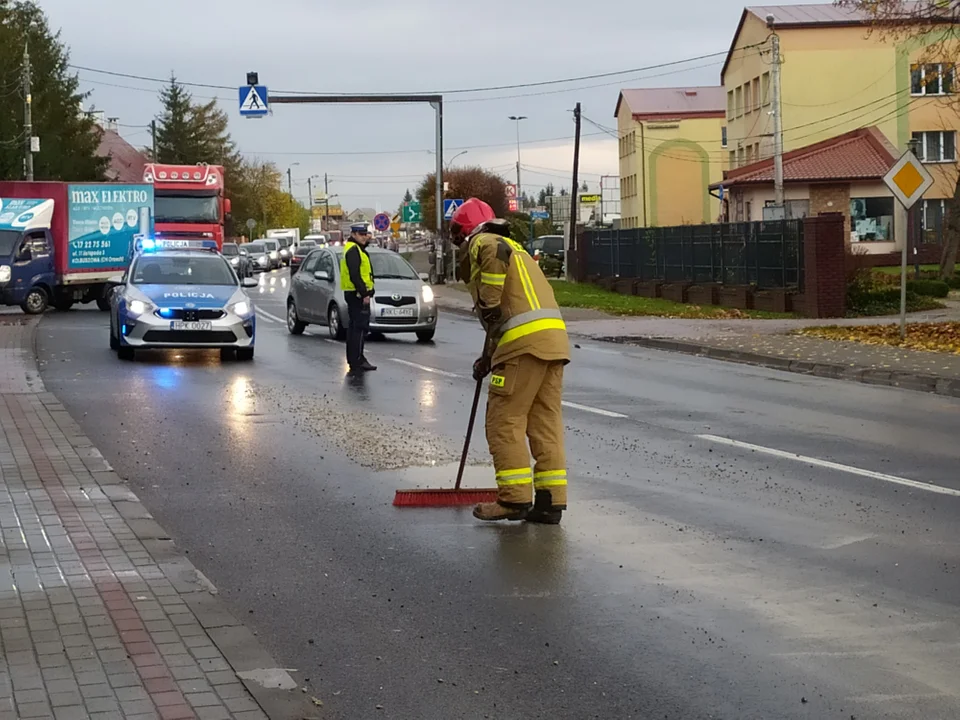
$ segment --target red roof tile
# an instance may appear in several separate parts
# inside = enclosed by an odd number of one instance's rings
[[[875,126],[855,130],[784,154],[783,163],[784,183],[880,180],[896,162],[899,156],[896,150]],[[724,173],[724,181],[711,186],[716,187],[722,184],[727,188],[747,184],[769,184],[773,182],[773,159],[769,158]]]
[[[139,183],[143,181],[143,172],[146,161],[145,156],[120,136],[116,131],[104,128],[98,128],[101,135],[100,144],[97,154],[102,157],[110,157],[110,162],[107,171],[107,179],[111,181],[130,183]]]
[[[633,117],[662,116],[673,117],[723,115],[726,110],[726,95],[724,89],[718,86],[708,87],[623,89],[620,93],[614,115],[618,116],[621,103],[625,101]]]

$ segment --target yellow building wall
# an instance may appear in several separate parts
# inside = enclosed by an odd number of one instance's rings
[[[709,194],[708,186],[722,178],[725,153],[722,143],[723,117],[638,122],[634,120],[626,103],[622,103],[618,120],[618,127],[621,140],[621,215],[623,227],[645,227],[708,223],[717,221],[720,211],[719,200]]]
[[[796,149],[866,126],[877,125],[895,147],[905,151],[913,131],[956,130],[960,146],[960,93],[943,98],[920,98],[910,95],[910,66],[916,62],[937,62],[946,58],[931,56],[928,46],[940,44],[943,36],[937,31],[918,38],[892,38],[857,27],[779,29],[782,63],[781,67],[782,121],[785,152]],[[773,106],[764,102],[770,96],[762,92],[760,106],[744,107],[744,86],[762,78],[771,69],[770,31],[762,20],[748,13],[722,81],[728,97],[728,143],[727,170],[749,162],[748,153],[739,150],[759,146],[759,159],[772,157]],[[925,196],[931,199],[951,196],[958,170],[955,163],[927,164],[938,183]],[[941,54],[957,57],[955,42],[952,51]],[[954,83],[955,91],[960,90],[960,76]]]

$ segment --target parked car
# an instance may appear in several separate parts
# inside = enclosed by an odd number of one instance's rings
[[[545,235],[539,237],[528,243],[528,251],[538,262],[541,256],[548,256],[555,257],[562,261],[564,257],[564,237],[561,235]]]
[[[370,305],[371,317],[369,331],[375,333],[415,333],[418,340],[426,343],[435,337],[438,312],[432,288],[424,282],[412,266],[401,255],[382,249],[369,247],[369,254],[375,281],[375,293]],[[308,324],[326,325],[332,339],[343,340],[349,319],[347,306],[340,284],[340,262],[343,250],[339,246],[313,249],[302,262],[300,270],[292,277],[287,300],[287,326],[290,334],[301,335]]]
[[[253,272],[264,272],[272,269],[272,262],[269,256],[269,252],[266,246],[263,242],[258,240],[247,244],[244,247],[250,260],[251,268]]]
[[[281,266],[289,266],[293,251],[291,246],[293,241],[293,237],[283,236],[279,236],[273,239],[278,243],[278,252]]]
[[[267,251],[268,256],[270,260],[270,270],[280,268],[282,265],[282,261],[280,253],[280,245],[277,239],[265,238],[257,241],[263,244]]]
[[[237,243],[224,243],[222,249],[222,254],[240,278],[250,277],[253,273],[250,260],[246,250],[241,248]]]

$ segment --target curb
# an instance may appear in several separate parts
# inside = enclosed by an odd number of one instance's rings
[[[960,379],[950,378],[935,375],[878,369],[866,366],[852,366],[833,363],[774,357],[762,354],[716,347],[695,342],[671,339],[647,337],[592,337],[596,341],[631,345],[670,352],[675,352],[731,362],[814,376],[910,390],[960,398]]]
[[[109,501],[178,592],[210,639],[233,669],[234,673],[270,720],[313,720],[319,717],[319,710],[290,675],[264,649],[251,630],[238,620],[218,597],[218,591],[176,546],[170,536],[157,522],[126,483],[100,453],[52,392],[33,392],[71,443],[89,459],[88,471],[105,498]],[[36,337],[39,322],[33,324],[29,347],[36,363]]]

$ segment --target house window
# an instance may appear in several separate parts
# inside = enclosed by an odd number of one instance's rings
[[[738,167],[745,164],[745,149],[741,147],[738,150],[737,159]]]
[[[761,101],[760,78],[758,77],[752,81],[753,89],[753,93],[754,109],[759,110],[761,106]]]
[[[926,132],[916,132],[912,134],[913,138],[920,141],[919,158],[924,163],[951,162],[956,161],[956,142],[955,131],[930,131]]]
[[[871,241],[893,241],[894,197],[877,197],[875,198],[851,198],[850,205],[851,228],[856,241],[864,242]]]
[[[753,109],[752,92],[752,83],[749,81],[743,85],[744,91],[744,110],[745,114],[749,114]]]
[[[945,95],[953,93],[953,88],[955,76],[955,66],[951,63],[941,63],[937,64],[915,64],[911,66],[911,94],[916,96],[931,95]]]
[[[725,126],[721,128],[721,146],[725,148],[728,143],[728,138],[727,127]]]
[[[922,213],[921,217],[922,233],[922,242],[933,244],[942,244],[943,238],[944,223],[946,216],[946,201],[942,199],[922,200]]]
[[[753,163],[755,159],[754,154],[754,145],[748,145],[746,151],[746,163],[749,164]]]
[[[770,73],[767,72],[762,74],[761,83],[762,86],[761,90],[763,107],[771,104],[770,81]]]
[[[736,160],[737,156],[736,151],[731,150],[729,153],[729,165],[730,169],[736,168]]]
[[[735,104],[734,91],[732,90],[727,92],[727,118],[732,120],[735,116]]]
[[[805,199],[800,200],[785,200],[785,219],[799,219],[807,217],[809,214],[809,200]]]
[[[736,117],[739,117],[743,115],[743,86],[738,86],[735,90],[735,105]]]

